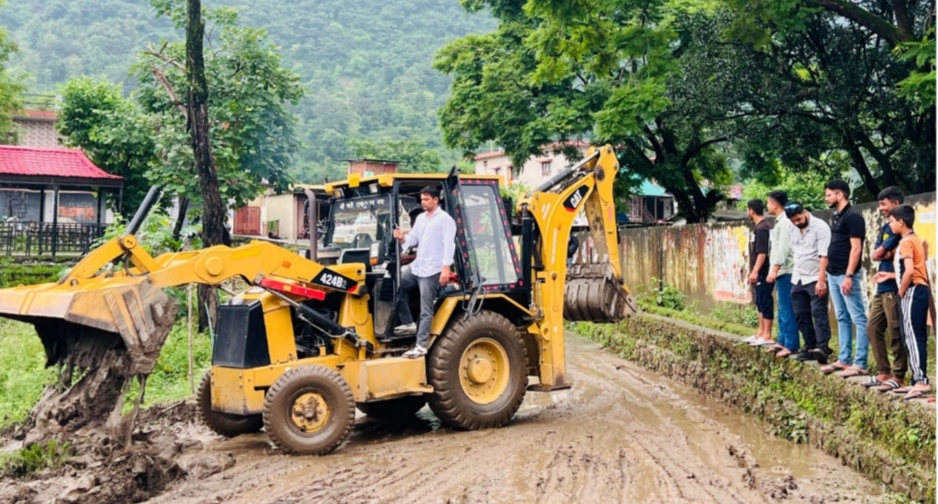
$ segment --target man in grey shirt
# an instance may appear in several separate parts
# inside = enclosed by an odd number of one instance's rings
[[[416,259],[410,265],[410,271],[404,271],[401,276],[401,292],[397,313],[402,324],[394,330],[396,335],[417,333],[417,340],[414,348],[404,353],[405,357],[416,358],[426,355],[433,316],[434,303],[441,288],[450,282],[451,268],[454,261],[456,226],[455,222],[440,206],[440,190],[434,186],[427,186],[420,193],[422,207],[425,211],[417,216],[412,230],[406,234],[399,228],[394,230],[393,236],[402,243],[402,250],[417,245]],[[420,290],[420,309],[419,324],[415,324],[407,302],[407,292],[415,288]]]
[[[797,323],[804,340],[804,346],[802,351],[793,355],[794,359],[801,361],[816,360],[825,365],[832,350],[828,347],[831,336],[831,331],[828,316],[828,293],[826,273],[828,248],[831,240],[831,232],[829,226],[822,220],[811,215],[800,203],[792,202],[784,206],[786,215],[791,223],[789,235],[793,258],[791,297]]]

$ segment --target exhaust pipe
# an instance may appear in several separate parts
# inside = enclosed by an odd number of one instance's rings
[[[308,198],[308,204],[309,206],[307,212],[309,224],[310,244],[309,255],[309,259],[314,262],[318,260],[318,206],[315,193],[307,187],[304,192]]]

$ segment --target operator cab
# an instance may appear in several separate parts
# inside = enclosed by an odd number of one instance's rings
[[[393,327],[397,324],[395,309],[400,295],[400,272],[415,258],[415,250],[402,250],[392,235],[395,225],[408,233],[422,209],[419,192],[429,184],[441,188],[441,206],[456,222],[457,228],[455,256],[452,270],[456,281],[440,291],[437,306],[447,297],[456,296],[479,303],[486,293],[502,292],[521,301],[526,298],[519,292],[524,289],[518,251],[512,238],[509,216],[498,189],[498,177],[470,176],[459,177],[440,174],[395,174],[361,179],[355,188],[346,181],[332,185],[331,213],[324,227],[323,246],[317,254],[322,264],[363,263],[365,268],[368,288],[371,295],[375,334],[381,340],[394,340]],[[419,304],[412,298],[411,307],[415,317],[419,309]]]

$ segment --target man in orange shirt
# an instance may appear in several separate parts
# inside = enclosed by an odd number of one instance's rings
[[[899,246],[899,293],[901,300],[901,320],[900,329],[908,352],[909,366],[912,372],[912,386],[895,389],[896,393],[906,393],[905,400],[921,396],[932,390],[926,375],[927,357],[926,341],[927,337],[927,315],[930,303],[930,291],[927,273],[924,242],[913,230],[915,210],[910,205],[900,205],[890,211],[890,226],[892,231],[902,237]],[[876,282],[897,274],[880,272],[873,278]]]

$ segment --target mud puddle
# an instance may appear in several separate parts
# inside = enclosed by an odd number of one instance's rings
[[[223,440],[186,421],[153,427],[152,439],[165,435],[179,445],[174,460],[194,459],[177,465],[182,472],[158,492],[138,496],[156,503],[241,502],[249,503],[414,502],[448,503],[531,502],[545,503],[642,502],[808,502],[815,503],[880,502],[879,488],[823,452],[773,437],[764,425],[721,404],[707,401],[690,388],[640,369],[603,351],[597,344],[570,334],[568,340],[568,372],[574,388],[549,394],[529,392],[516,418],[506,428],[462,433],[442,428],[427,407],[412,424],[401,427],[382,424],[360,415],[350,440],[335,453],[325,457],[291,457],[273,450],[263,434]],[[76,479],[89,472],[86,468],[68,476]],[[145,419],[136,436],[147,429]]]

